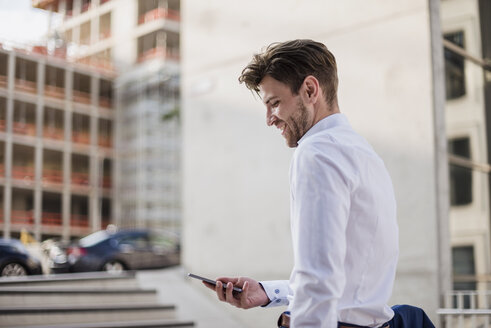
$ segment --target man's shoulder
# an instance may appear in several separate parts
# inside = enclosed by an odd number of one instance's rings
[[[369,163],[379,162],[380,158],[368,142],[353,130],[349,129],[326,129],[308,137],[300,143],[296,150],[293,158],[294,162],[300,162],[301,166],[318,163],[321,162],[330,166],[336,167],[342,171],[351,171],[358,172],[359,168]]]
[[[293,162],[302,167],[316,166],[323,165],[335,166],[344,165],[350,158],[353,151],[351,146],[327,131],[323,131],[311,136],[298,145],[294,155]]]
[[[338,143],[336,139],[332,137],[329,133],[320,132],[314,135],[310,136],[304,140],[298,145],[296,149],[294,158],[312,157],[325,155],[332,151],[336,144]]]
[[[310,154],[316,154],[335,155],[341,153],[351,153],[355,148],[364,147],[367,145],[363,138],[351,129],[343,128],[339,128],[325,129],[314,134],[303,140],[298,146],[296,150],[297,155],[306,156]]]

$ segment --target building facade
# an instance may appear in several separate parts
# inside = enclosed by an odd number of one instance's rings
[[[114,174],[113,129],[114,121],[113,72],[93,69],[75,64],[67,64],[64,59],[49,55],[46,48],[36,47],[33,52],[0,50],[0,209],[0,227],[4,237],[18,237],[23,228],[35,235],[36,239],[41,240],[52,237],[61,237],[65,239],[82,236],[92,231],[103,228],[112,221],[113,203],[114,194],[112,184]]]
[[[491,127],[490,60],[491,37],[489,21],[491,17],[491,6],[489,1],[475,0],[442,0],[441,5],[441,15],[445,52],[446,121],[450,168],[450,200],[451,204],[449,220],[450,225],[453,271],[453,289],[445,299],[445,308],[457,308],[460,312],[449,310],[445,320],[448,328],[457,323],[457,327],[482,325],[487,327],[490,323],[489,296],[491,277],[491,205],[490,190],[491,174],[490,155]]]
[[[117,159],[114,164],[116,197],[114,201],[114,223],[119,226],[158,227],[178,231],[181,218],[180,181],[180,125],[179,121],[180,1],[176,0],[63,0],[33,1],[33,6],[62,14],[63,22],[56,29],[57,35],[63,39],[67,50],[68,60],[97,67],[114,69],[116,73],[114,88],[115,100],[118,109],[115,118],[115,144]]]
[[[446,64],[446,112],[449,152],[452,156],[450,164],[451,207],[450,216],[451,240],[455,275],[454,289],[479,289],[484,290],[488,288],[486,281],[465,281],[468,276],[482,276],[491,274],[490,215],[490,202],[488,172],[473,164],[486,164],[488,160],[486,114],[485,109],[483,68],[446,48],[445,54]],[[445,39],[477,57],[482,57],[479,0],[447,0],[441,2],[442,27]],[[457,159],[461,159],[460,165]]]

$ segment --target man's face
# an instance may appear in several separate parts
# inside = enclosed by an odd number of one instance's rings
[[[268,126],[276,126],[280,131],[282,135],[286,140],[287,145],[292,148],[297,146],[298,140],[312,127],[314,114],[312,108],[307,108],[301,97],[301,92],[297,95],[293,95],[289,87],[285,84],[269,76],[264,77],[259,86],[260,94],[267,109],[266,120]]]

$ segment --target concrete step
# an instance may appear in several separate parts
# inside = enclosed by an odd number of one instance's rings
[[[195,326],[194,322],[190,321],[164,320],[142,320],[140,321],[128,321],[122,322],[100,323],[87,323],[71,324],[34,326],[19,326],[16,328],[158,328],[191,327]]]
[[[122,322],[127,321],[150,320],[175,319],[175,309],[174,305],[138,304],[133,305],[109,305],[75,306],[71,305],[63,306],[41,306],[4,307],[0,308],[0,327],[13,327],[33,325],[41,323],[49,326],[68,323],[72,324],[89,323]]]
[[[74,287],[78,286],[98,288],[111,287],[116,287],[116,286],[129,288],[132,287],[138,287],[138,283],[135,277],[135,272],[130,271],[119,274],[112,274],[101,272],[80,273],[68,274],[63,274],[39,276],[13,277],[6,277],[0,278],[0,292],[4,287],[23,286],[52,287]]]
[[[69,304],[73,305],[120,304],[144,304],[157,303],[157,294],[156,290],[145,290],[138,288],[98,288],[90,287],[84,288],[62,287],[32,287],[29,286],[25,287],[4,287],[0,288],[0,307],[13,306],[65,305]]]

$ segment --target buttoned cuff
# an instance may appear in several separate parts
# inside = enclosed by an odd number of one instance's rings
[[[267,305],[261,306],[266,308],[270,307],[283,306],[288,306],[289,302],[287,297],[289,292],[288,285],[287,281],[281,280],[274,281],[263,281],[259,282],[263,288],[267,295],[270,301]]]

